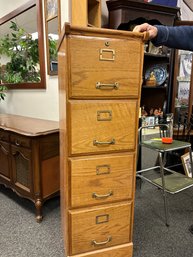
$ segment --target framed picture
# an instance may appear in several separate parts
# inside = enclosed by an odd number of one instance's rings
[[[192,12],[193,10],[193,1],[191,0],[183,0],[184,3],[189,7]]]
[[[45,1],[46,5],[46,20],[48,21],[58,16],[58,0],[47,0]]]
[[[178,81],[178,95],[177,97],[180,105],[183,106],[188,106],[189,104],[189,96],[190,86],[190,82],[188,81]]]
[[[190,160],[190,156],[189,152],[181,156],[182,163],[184,168],[185,173],[187,176],[192,178],[192,174]],[[192,159],[193,157],[193,152],[192,154]]]
[[[188,78],[190,79],[192,67],[192,52],[188,51],[184,51],[184,53],[180,54],[180,67],[179,76],[182,78]]]
[[[146,117],[145,118],[145,126],[153,126],[149,128],[155,128],[154,124],[155,126],[155,117],[153,116],[148,116]]]

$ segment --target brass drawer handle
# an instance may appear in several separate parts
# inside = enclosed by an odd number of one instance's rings
[[[112,141],[103,142],[95,140],[93,140],[93,144],[94,146],[101,145],[111,145],[115,144],[115,139],[110,140]]]
[[[112,242],[112,238],[113,237],[109,236],[106,241],[98,242],[96,240],[92,240],[91,243],[93,245],[97,246],[101,246],[106,244],[110,242],[111,240]]]
[[[97,82],[96,85],[96,89],[113,90],[112,89],[118,90],[117,89],[119,88],[119,84],[116,82],[112,84],[104,84],[100,82]]]
[[[20,146],[20,144],[18,140],[15,140],[15,144],[16,146]]]
[[[104,195],[100,195],[96,193],[92,193],[92,197],[98,199],[108,198],[109,197],[113,195],[113,191],[110,191],[110,192]]]

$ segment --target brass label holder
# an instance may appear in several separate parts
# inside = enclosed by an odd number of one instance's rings
[[[97,165],[96,168],[96,175],[101,175],[110,174],[111,172],[111,166],[109,165]]]
[[[100,224],[109,222],[109,214],[103,214],[105,215],[100,215],[96,216],[96,224]]]
[[[114,61],[115,59],[115,50],[111,49],[100,49],[99,60],[102,61]],[[107,55],[110,55],[108,58]]]
[[[100,110],[102,111],[97,111],[97,121],[111,121],[112,119],[112,111],[110,110]]]

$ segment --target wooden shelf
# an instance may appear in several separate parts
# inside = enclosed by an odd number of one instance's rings
[[[71,24],[85,27],[85,26],[94,27],[101,27],[101,0],[72,0],[71,13]]]

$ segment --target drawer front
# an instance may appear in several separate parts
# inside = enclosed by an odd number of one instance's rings
[[[31,139],[27,137],[13,134],[11,134],[10,141],[11,139],[11,143],[17,146],[25,147],[30,148],[31,144]]]
[[[140,41],[132,39],[130,40],[103,38],[99,38],[95,40],[91,37],[79,37],[75,36],[70,39],[70,43],[71,81],[69,91],[71,97],[112,97],[131,96],[135,97],[139,95],[142,78],[142,67],[143,63],[142,50],[142,45]],[[141,59],[139,57],[141,53]]]
[[[9,132],[1,130],[0,131],[0,140],[3,141],[9,141]]]
[[[70,211],[69,214],[71,226],[71,254],[75,254],[90,251],[92,251],[120,244],[129,243],[131,239],[131,215],[132,203],[123,203],[121,204],[111,205],[111,206],[94,209],[89,209],[78,211]]]
[[[133,194],[133,177],[135,161],[134,154],[124,154],[120,155],[114,156],[108,157],[110,156],[91,157],[78,159],[70,159],[71,177],[71,207],[80,207],[88,205],[93,205],[105,203],[113,201],[127,200],[132,198]]]
[[[90,252],[74,255],[72,256],[75,257],[132,257],[133,255],[133,243],[128,243],[126,244],[120,245],[112,247],[107,248],[102,250],[98,250]]]
[[[71,116],[69,121],[71,130],[70,137],[71,135],[70,142],[71,146],[70,149],[72,154],[88,153],[101,152],[123,150],[132,150],[135,148],[136,136],[136,132],[138,121],[137,115],[138,113],[138,109],[137,100],[118,100],[110,101],[106,100],[102,101],[70,101],[70,110]]]

